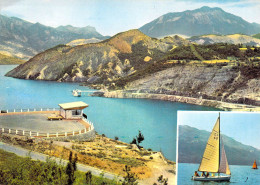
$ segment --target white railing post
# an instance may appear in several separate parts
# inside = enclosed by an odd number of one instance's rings
[[[18,134],[18,130],[15,131],[16,135]]]
[[[73,130],[73,132],[73,137],[75,134]]]
[[[47,138],[49,138],[49,133],[47,133]]]
[[[37,109],[34,109],[34,113],[36,110]]]
[[[21,112],[24,112],[22,110],[21,108]]]
[[[14,111],[15,113],[15,108]]]
[[[57,131],[56,136],[57,138],[59,135]]]
[[[29,108],[28,111],[26,112],[29,112]]]
[[[8,110],[7,108],[7,112],[8,114]]]
[[[32,133],[31,130],[29,134],[31,137]]]
[[[2,128],[2,132],[4,133],[4,128]]]
[[[9,133],[11,133],[11,129],[9,129]]]
[[[41,110],[42,112],[42,107]]]
[[[37,136],[39,136],[39,132],[37,132]]]
[[[23,135],[25,135],[25,131],[23,129]]]
[[[65,132],[65,137],[67,137],[67,132]]]

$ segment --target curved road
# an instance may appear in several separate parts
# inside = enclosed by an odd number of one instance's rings
[[[33,159],[35,160],[46,161],[47,157],[51,157],[50,156],[36,152],[31,151],[23,148],[0,142],[0,149],[2,149],[6,151],[14,153],[17,155],[25,157],[29,156]],[[77,169],[80,171],[84,172],[91,171],[93,175],[98,176],[100,176],[100,174],[104,174],[104,177],[112,180],[115,179],[119,180],[123,180],[123,178],[117,175],[107,172],[101,170],[97,168],[77,163]],[[64,160],[59,158],[53,157],[50,158],[54,160],[59,164],[60,163],[65,166],[67,164],[68,160]]]

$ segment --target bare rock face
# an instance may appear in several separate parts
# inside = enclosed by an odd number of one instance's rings
[[[136,80],[128,84],[127,88],[126,90],[130,91],[139,92],[154,93],[176,95],[199,98],[202,98],[214,100],[245,104],[260,105],[260,75],[256,74],[253,78],[248,76],[239,70],[235,69],[231,66],[217,66],[213,67],[190,65],[185,65],[183,66],[176,66],[150,75],[142,79]]]

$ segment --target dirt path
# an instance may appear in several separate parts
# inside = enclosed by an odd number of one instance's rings
[[[2,149],[6,151],[14,153],[17,155],[22,156],[24,157],[29,156],[34,160],[39,160],[45,162],[48,156],[48,155],[43,154],[36,152],[31,151],[23,148],[7,144],[0,142],[0,149]],[[122,177],[118,177],[118,175],[112,174],[113,173],[103,171],[96,168],[78,163],[77,164],[78,170],[85,172],[90,171],[91,171],[93,175],[99,176],[100,174],[104,174],[104,177],[112,180],[115,179],[123,179]],[[61,164],[65,166],[66,165],[68,161],[59,158],[53,157],[50,158],[54,160],[59,164],[61,161]]]

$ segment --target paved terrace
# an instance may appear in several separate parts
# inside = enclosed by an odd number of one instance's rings
[[[49,116],[53,116],[59,114],[59,111],[35,111],[33,112],[18,112],[0,113],[0,128],[1,128],[0,132],[16,134],[21,135],[27,135],[37,137],[54,137],[74,135],[81,134],[93,129],[93,124],[82,120],[55,120],[51,121],[47,119]]]

